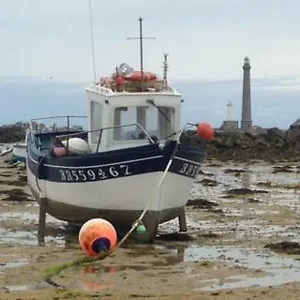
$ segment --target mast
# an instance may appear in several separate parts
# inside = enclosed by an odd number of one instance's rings
[[[96,75],[96,71],[95,54],[94,37],[93,27],[92,10],[91,0],[88,0],[89,6],[89,10],[90,28],[91,40],[91,44],[92,50],[91,48],[92,54],[92,60],[93,72],[94,82],[95,84],[97,79]]]
[[[139,19],[140,27],[139,32],[140,30],[140,37],[139,35],[140,45],[140,67],[142,79],[143,79],[143,26],[142,21],[143,21],[141,17]]]
[[[140,63],[141,81],[141,86],[143,92],[144,70],[143,53],[143,40],[146,39],[155,39],[155,37],[144,37],[143,34],[143,21],[142,17],[139,17],[139,37],[127,37],[127,41],[128,40],[138,39],[140,43]]]

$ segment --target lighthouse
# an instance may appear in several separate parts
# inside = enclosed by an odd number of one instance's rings
[[[245,57],[243,67],[243,81],[242,110],[241,129],[244,131],[251,131],[252,127],[251,110],[251,98],[250,77],[250,68],[251,70],[250,62],[248,57]]]
[[[221,124],[221,129],[228,131],[230,131],[238,129],[238,121],[232,119],[232,105],[233,107],[232,101],[229,100],[227,106],[227,117],[225,121],[224,119],[222,126]]]

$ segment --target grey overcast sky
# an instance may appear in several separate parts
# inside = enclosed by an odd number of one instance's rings
[[[139,68],[139,54],[138,41],[127,41],[126,36],[138,36],[138,16],[144,17],[144,35],[155,36],[156,40],[144,41],[145,57],[145,69],[160,73],[162,72],[162,53],[168,51],[170,67],[169,76],[174,79],[212,80],[241,78],[241,66],[246,55],[250,57],[253,77],[260,78],[282,76],[300,77],[300,41],[299,36],[300,20],[299,16],[300,0],[149,0],[119,0],[109,1],[91,0],[93,11],[97,73],[97,77],[110,75],[118,63],[127,62],[135,68]],[[58,80],[83,81],[92,81],[91,49],[88,6],[88,0],[0,0],[0,33],[1,39],[0,76],[18,76],[53,77]]]

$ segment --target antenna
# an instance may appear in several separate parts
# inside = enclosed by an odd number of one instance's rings
[[[140,33],[139,37],[127,37],[127,40],[139,39],[140,43],[140,66],[142,82],[142,91],[143,89],[144,72],[143,65],[143,40],[146,39],[155,39],[155,37],[144,37],[143,34],[143,28],[142,24],[143,20],[141,16],[139,19],[140,27]]]
[[[164,59],[163,66],[164,68],[163,79],[165,87],[166,89],[167,87],[167,78],[168,62],[168,56],[169,54],[167,53],[162,54],[164,55]]]
[[[96,71],[95,54],[94,37],[93,27],[92,10],[91,0],[88,0],[89,5],[89,9],[90,27],[91,40],[92,52],[92,61],[93,69],[94,83],[96,83]]]

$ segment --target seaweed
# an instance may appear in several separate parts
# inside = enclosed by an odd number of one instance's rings
[[[94,257],[83,257],[70,262],[57,265],[52,267],[45,270],[45,274],[44,279],[47,283],[57,288],[65,289],[63,288],[66,288],[62,285],[53,280],[53,277],[58,275],[65,270],[69,269],[70,268],[76,268],[80,266],[86,265],[100,260],[104,260],[111,253],[107,252],[100,252],[98,256]]]

